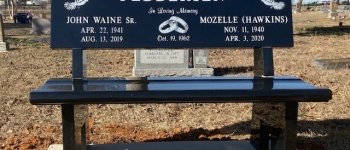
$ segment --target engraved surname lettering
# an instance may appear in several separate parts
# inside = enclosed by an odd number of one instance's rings
[[[103,17],[98,16],[94,16],[93,18],[95,23],[100,24],[114,24],[118,23],[116,24],[121,24],[122,22],[122,18],[120,17],[112,16],[114,17],[109,16]]]
[[[285,16],[245,16],[244,21],[245,19],[245,23],[253,23],[257,24],[262,23],[270,24],[271,23],[284,23],[282,24],[286,23],[287,20]]]
[[[89,17],[74,16],[69,16],[68,15],[66,24],[84,24],[89,23]]]
[[[245,19],[245,23],[251,23],[251,19],[252,21],[251,16],[246,16]]]
[[[254,20],[258,20],[255,22],[263,22],[263,17],[262,16],[261,16],[254,17]]]

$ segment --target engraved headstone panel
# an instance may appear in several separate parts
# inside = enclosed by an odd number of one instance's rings
[[[208,65],[208,60],[209,50],[207,49],[201,49],[199,50],[193,50],[193,62],[194,68],[206,68],[208,67],[207,63]]]
[[[135,67],[138,68],[184,68],[188,68],[188,55],[189,51],[188,50],[170,49],[157,49],[155,50],[135,50],[135,54],[134,52],[135,58]]]
[[[51,30],[51,21],[49,19],[39,18],[33,18],[32,21],[32,29],[31,33],[42,34],[50,34]],[[69,38],[68,36],[67,38]]]
[[[84,49],[93,48],[107,48],[122,49],[126,48],[137,49],[145,48],[148,49],[157,49],[161,48],[180,49],[186,48],[190,49],[232,47],[261,47],[265,46],[280,47],[293,47],[292,9],[291,2],[287,0],[272,1],[266,0],[262,1],[258,0],[246,2],[247,1],[227,0],[188,0],[184,1],[176,0],[141,0],[137,1],[133,0],[79,0],[79,3],[72,0],[66,1],[52,1],[51,20],[52,20],[51,41],[51,48],[73,48],[77,46]]]
[[[296,12],[299,13],[301,11],[302,3],[300,2],[299,1],[296,5]]]
[[[327,13],[331,10],[330,9],[329,7],[322,7],[322,9],[321,9],[323,13]]]
[[[330,3],[330,11],[327,18],[333,18],[338,16],[338,14],[337,10],[338,6],[337,7],[336,1],[335,3],[334,1]]]
[[[194,54],[193,58],[196,63],[194,68],[189,66],[189,50],[181,49],[139,49],[134,51],[134,61],[133,76],[136,77],[161,76],[210,76],[214,75],[214,69],[207,67],[207,60],[208,50],[198,50],[199,53]],[[196,49],[192,51],[197,51]]]
[[[344,5],[343,8],[343,10],[350,10],[350,5]]]
[[[316,11],[321,11],[322,6],[321,8],[321,6],[316,6],[315,12]]]
[[[336,3],[337,2],[331,2],[330,4],[330,8],[331,12],[336,12],[338,7]]]

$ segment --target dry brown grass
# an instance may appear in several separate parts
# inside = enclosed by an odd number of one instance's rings
[[[275,68],[275,75],[291,75],[299,77],[308,82],[317,86],[328,87],[333,91],[333,99],[327,103],[301,103],[299,109],[298,140],[322,145],[329,150],[346,150],[350,148],[350,93],[349,69],[335,70],[323,70],[313,67],[311,63],[313,59],[334,58],[349,58],[350,20],[346,20],[343,28],[337,27],[337,22],[325,18],[328,16],[319,12],[304,12],[300,14],[293,14],[294,24],[294,35],[295,46],[291,48],[275,48],[274,54]],[[54,51],[49,49],[48,44],[28,41],[27,38],[35,35],[29,35],[29,25],[22,28],[13,28],[11,24],[6,24],[5,31],[12,50],[6,53],[0,53],[0,80],[1,86],[0,93],[1,97],[0,104],[0,143],[4,143],[2,148],[15,149],[24,144],[18,136],[35,136],[35,139],[44,138],[44,142],[35,144],[44,146],[32,146],[33,149],[41,149],[51,143],[61,143],[60,114],[59,106],[30,106],[28,97],[30,91],[37,88],[44,83],[46,79],[57,77],[71,77],[71,51]],[[170,137],[173,129],[203,128],[207,131],[214,129],[223,129],[216,136],[223,136],[235,139],[242,139],[249,138],[249,123],[251,115],[251,104],[178,104],[160,105],[151,104],[147,105],[90,105],[90,118],[93,119],[94,142],[99,143],[118,142],[118,140],[111,140],[109,135],[98,134],[97,128],[112,123],[122,126],[130,126],[134,128],[148,131],[145,139],[134,140],[143,141],[161,137]],[[94,77],[132,76],[133,51],[122,50],[118,51],[107,50],[103,51],[88,51],[88,76]],[[228,75],[252,75],[253,55],[252,49],[235,49],[227,50],[213,49],[210,54],[209,65],[216,69],[216,73]],[[153,133],[159,133],[159,135],[149,136]],[[167,132],[166,136],[160,133]],[[21,139],[28,143],[28,140]]]

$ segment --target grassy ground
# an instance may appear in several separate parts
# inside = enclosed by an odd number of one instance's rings
[[[275,75],[293,75],[317,86],[330,88],[333,92],[333,99],[327,103],[300,103],[299,112],[298,135],[299,149],[312,149],[345,150],[350,149],[350,91],[349,69],[333,70],[323,70],[313,67],[311,63],[313,59],[344,58],[349,58],[350,21],[346,19],[343,27],[338,27],[338,22],[326,18],[327,14],[319,12],[303,12],[299,14],[293,14],[294,28],[294,38],[295,46],[291,48],[275,48],[274,54],[275,68]],[[6,53],[0,53],[0,97],[0,149],[44,149],[52,143],[61,143],[60,110],[59,106],[30,106],[28,97],[30,91],[37,88],[44,83],[46,79],[57,77],[71,77],[71,51],[52,51],[47,43],[29,41],[28,37],[38,37],[34,35],[29,35],[30,25],[13,25],[10,21],[5,21],[5,31],[6,39],[10,44],[11,50]],[[91,142],[98,143],[132,142],[170,140],[227,139],[249,139],[249,129],[251,114],[251,104],[177,104],[159,105],[90,105],[90,120]],[[118,51],[106,50],[104,51],[88,51],[88,75],[92,77],[102,77],[131,76],[133,64],[133,51],[122,50]],[[252,49],[232,49],[228,50],[212,49],[210,54],[209,65],[214,68],[216,74],[225,75],[252,75],[253,53]]]

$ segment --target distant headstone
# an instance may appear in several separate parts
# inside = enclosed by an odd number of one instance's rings
[[[350,5],[344,5],[343,8],[343,10],[350,10]]]
[[[331,3],[330,1],[330,11],[327,18],[330,18],[337,17],[338,14],[337,9],[338,6],[337,6],[336,2],[332,1]]]
[[[335,12],[338,8],[338,6],[336,2],[334,1],[330,3],[330,6],[331,12]]]
[[[329,7],[321,7],[322,14],[323,13],[328,13],[330,9]]]
[[[209,50],[204,50],[205,49],[201,50],[193,50],[193,64],[194,68],[206,68],[208,67],[207,62],[208,62]]]
[[[301,1],[300,3],[299,1],[296,5],[296,11],[295,9],[294,13],[300,13],[302,5]]]
[[[312,63],[315,67],[322,69],[341,69],[350,68],[350,58],[342,58],[340,59],[327,59],[313,60]]]
[[[32,21],[32,26],[31,35],[32,33],[37,34],[50,34],[51,32],[51,21],[47,19],[41,18],[33,18]]]
[[[187,50],[164,49],[161,49],[157,50],[136,50],[136,53],[135,58],[139,61],[135,61],[135,67],[138,68],[187,68],[188,66],[188,57],[189,51]]]
[[[3,20],[2,15],[0,15],[0,52],[7,52],[9,49],[9,43],[6,43],[5,40],[5,35],[4,31]]]
[[[321,8],[321,6],[317,6],[315,10],[316,11],[321,11],[322,6]]]
[[[46,19],[47,17],[46,18],[46,13],[40,13],[38,14],[39,18],[43,18]]]
[[[136,77],[164,76],[212,76],[214,72],[212,68],[202,67],[207,65],[207,58],[205,50],[203,52],[199,60],[198,58],[198,64],[199,64],[198,68],[193,68],[189,67],[189,50],[179,49],[151,49],[153,50],[145,49],[135,50],[134,55],[134,61],[133,76]]]
[[[338,13],[344,13],[345,11],[346,10],[341,10],[339,9],[335,11]]]

